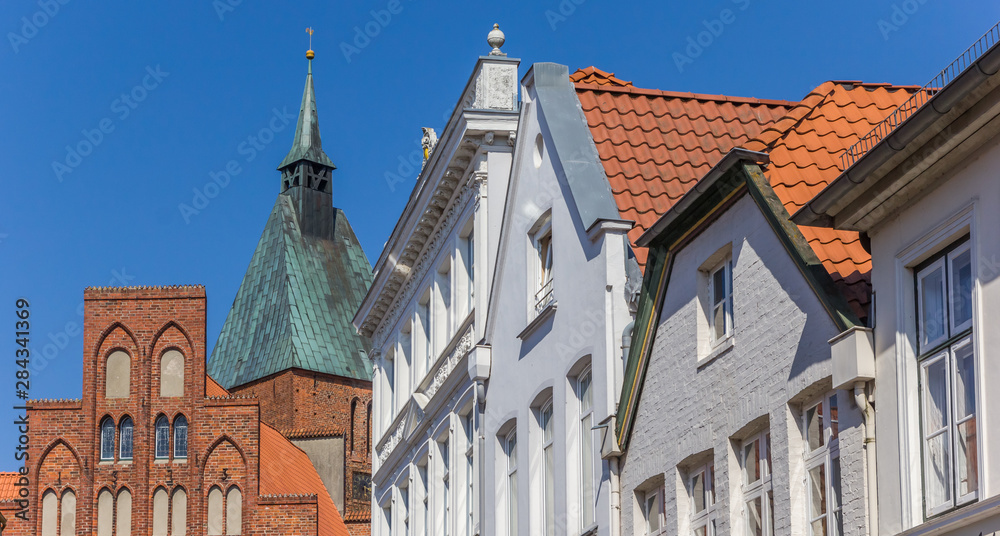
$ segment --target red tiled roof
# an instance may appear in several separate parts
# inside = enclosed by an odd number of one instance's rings
[[[714,165],[729,151],[760,135],[767,128],[786,115],[797,104],[793,102],[641,89],[620,81],[612,75],[591,67],[571,75],[622,218],[636,222],[629,234],[640,266],[645,267],[646,249],[634,247],[634,241],[664,214]]]
[[[783,118],[770,126],[755,139],[743,145],[746,149],[769,153],[771,163],[765,171],[771,185],[789,213],[793,214],[842,173],[840,155],[919,89],[915,86],[895,86],[888,84],[867,84],[854,81],[831,81],[821,85],[811,92]],[[863,249],[857,232],[800,226],[801,231],[820,260],[859,317],[866,317],[870,293],[871,256]]]
[[[348,536],[348,530],[329,493],[308,456],[271,426],[261,421],[260,426],[260,454],[259,458],[260,476],[260,494],[265,495],[297,495],[308,494],[317,496],[319,515],[319,536]],[[227,397],[231,394],[210,377],[206,375],[206,397]]]
[[[0,472],[0,502],[12,501],[18,498],[17,492],[15,484],[18,477],[18,472]]]

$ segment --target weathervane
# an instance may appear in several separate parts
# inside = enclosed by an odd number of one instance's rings
[[[312,60],[314,57],[314,52],[312,49],[311,42],[314,31],[311,27],[307,27],[305,31],[309,34],[309,48],[306,54],[307,59]]]

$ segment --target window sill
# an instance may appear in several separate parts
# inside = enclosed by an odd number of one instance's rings
[[[169,462],[170,460],[166,458],[159,458],[154,460],[154,464],[165,464]]]
[[[1000,514],[1000,496],[995,496],[978,502],[967,504],[940,516],[926,521],[921,524],[902,532],[898,536],[925,536],[936,534],[949,533],[973,524],[986,518]]]
[[[184,458],[176,458],[171,461],[175,464],[185,464],[187,463],[187,459],[186,457]]]
[[[555,314],[557,307],[557,303],[553,301],[538,313],[517,336],[519,339],[524,340],[534,332],[538,327],[544,323]]]
[[[595,523],[590,526],[586,528],[583,532],[580,533],[580,536],[595,536],[598,532],[599,524]]]
[[[118,465],[122,465],[127,466],[132,465],[132,460],[130,459],[128,460],[120,460],[118,463]]]
[[[103,460],[99,461],[98,465],[102,465],[109,466],[114,464],[115,463],[114,460]]]
[[[725,339],[715,345],[715,346],[709,354],[699,359],[696,367],[701,368],[713,361],[720,356],[729,352],[735,347],[734,337],[731,335]]]

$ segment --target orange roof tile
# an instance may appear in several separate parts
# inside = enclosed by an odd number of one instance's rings
[[[774,123],[757,137],[744,145],[747,149],[769,153],[771,162],[764,173],[789,213],[794,213],[841,173],[840,155],[919,89],[915,86],[894,86],[887,84],[868,84],[855,81],[831,81],[821,85],[811,92],[783,118]],[[858,233],[824,228],[800,226],[802,233],[860,319],[866,317],[870,293],[871,258],[861,245]]]
[[[574,72],[570,77],[574,84],[620,213],[624,219],[635,221],[636,225],[629,233],[639,264],[645,267],[646,249],[635,247],[633,242],[671,207],[714,165],[729,151],[760,135],[764,130],[786,115],[797,104],[792,102],[665,91],[637,88],[616,78],[611,74],[592,67]]]
[[[348,536],[348,530],[329,493],[308,456],[275,429],[261,421],[260,426],[260,454],[259,458],[261,495],[317,495],[319,515],[319,536]],[[206,397],[227,397],[231,394],[213,379],[206,375]]]
[[[345,536],[349,534],[345,524],[331,498],[329,493],[307,455],[273,428],[261,421],[260,436],[260,493],[266,495],[302,494],[317,494],[319,517],[319,536]]]
[[[15,484],[19,474],[16,472],[0,472],[0,502],[12,501],[18,498],[17,492]]]

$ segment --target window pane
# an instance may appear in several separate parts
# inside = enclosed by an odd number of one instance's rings
[[[747,511],[748,533],[751,536],[763,536],[762,525],[761,497],[759,496],[747,502]]]
[[[543,430],[543,442],[547,443],[552,441],[553,428],[552,424],[553,408],[551,404],[543,409],[540,417],[542,432]]]
[[[516,536],[518,533],[518,489],[516,475],[516,471],[508,476],[508,480],[509,496],[508,500],[509,510],[509,517],[508,521],[509,525],[509,534],[512,536]]]
[[[120,433],[120,458],[124,460],[132,459],[133,455],[133,451],[132,447],[133,443],[133,421],[129,418],[127,418],[122,421]]]
[[[109,417],[102,422],[101,429],[101,460],[110,460],[114,458],[114,446],[115,426]]]
[[[655,493],[648,496],[648,506],[647,510],[648,514],[648,528],[650,532],[659,530],[660,526],[660,500],[658,494]]]
[[[824,445],[824,437],[822,420],[823,404],[821,403],[816,406],[807,410],[806,413],[807,438],[810,451],[818,449]]]
[[[695,536],[706,536],[707,534],[707,530],[705,526],[699,526],[701,527],[697,527],[694,531]]]
[[[719,304],[714,306],[713,316],[712,320],[713,324],[713,334],[714,340],[718,340],[724,338],[726,333],[725,328],[726,324],[724,304]]]
[[[705,493],[704,472],[698,472],[692,480],[692,495],[694,507],[694,513],[698,513],[706,509],[705,498]]]
[[[555,534],[554,489],[554,471],[553,446],[550,445],[544,449],[544,466],[545,510],[545,534],[550,535]]]
[[[750,484],[759,480],[761,476],[760,459],[760,442],[758,438],[744,445],[744,480],[745,484]]]
[[[951,462],[949,453],[948,434],[942,433],[930,439],[925,442],[925,479],[924,486],[926,495],[925,500],[928,509],[933,509],[951,501],[951,487],[950,466]]]
[[[721,268],[712,274],[712,297],[713,305],[717,305],[722,304],[726,296],[725,285],[725,268]]]
[[[767,494],[768,518],[768,534],[774,534],[774,509],[773,492],[769,490]]]
[[[831,433],[831,441],[837,438],[839,434],[838,408],[837,395],[835,394],[829,397],[829,414],[828,418],[830,423]]]
[[[974,356],[971,342],[955,351],[956,380],[955,385],[955,397],[957,426],[956,463],[956,475],[958,482],[958,493],[959,497],[972,493],[978,489],[978,463],[976,406],[975,397],[975,373]]]
[[[839,457],[831,459],[831,482],[832,498],[831,509],[833,516],[833,525],[832,530],[834,535],[839,535],[843,533],[842,528],[842,500],[840,462]]]
[[[950,259],[951,263],[951,302],[952,328],[962,329],[972,319],[972,295],[971,250],[967,249]]]
[[[947,395],[947,377],[946,358],[941,357],[924,366],[925,373],[924,382],[924,435],[930,435],[948,426]]]
[[[169,425],[166,417],[161,416],[156,420],[155,429],[155,458],[165,458],[169,456]]]
[[[946,325],[944,303],[944,281],[943,266],[937,266],[919,275],[919,285],[920,329],[921,333],[920,342],[921,349],[926,349],[927,345],[937,341],[945,335],[945,329]]]
[[[810,495],[810,516],[813,518],[824,515],[827,512],[826,507],[826,478],[824,465],[819,465],[809,469]]]
[[[582,510],[583,514],[582,519],[584,527],[589,527],[594,521],[594,481],[593,472],[594,456],[593,447],[592,414],[588,414],[581,422],[581,442],[582,446],[581,450],[582,454],[581,458],[582,502]]]
[[[769,475],[772,473],[771,454],[771,437],[769,432],[765,436],[766,467],[765,475]]]
[[[589,412],[592,406],[591,381],[591,375],[589,371],[580,377],[579,384],[579,394],[581,406],[581,413]]]
[[[187,454],[188,425],[185,417],[180,416],[175,419],[174,426],[174,457],[179,458],[186,458]]]

